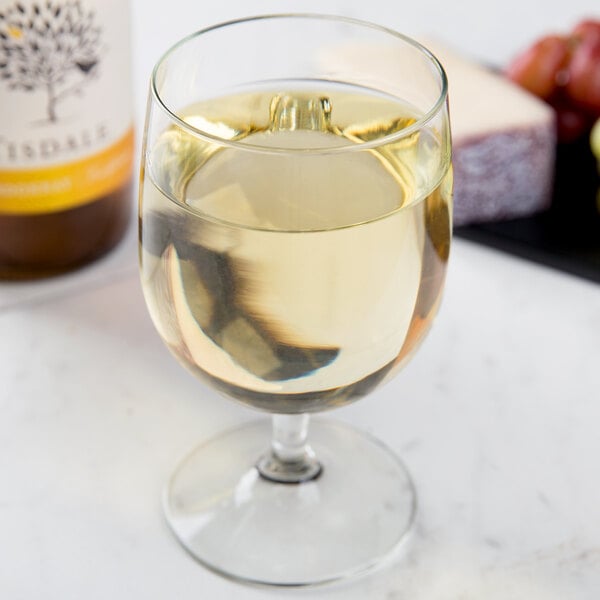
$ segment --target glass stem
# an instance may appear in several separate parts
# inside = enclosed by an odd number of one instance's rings
[[[320,475],[322,468],[307,440],[308,436],[309,414],[274,414],[272,418],[272,438],[270,452],[259,460],[257,467],[262,477],[268,480],[281,483],[300,483],[312,480]]]

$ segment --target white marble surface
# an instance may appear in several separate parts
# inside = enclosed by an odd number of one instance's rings
[[[257,416],[253,412],[218,397],[181,368],[162,345],[146,313],[136,273],[135,230],[125,241],[111,256],[75,274],[44,282],[0,285],[0,598],[21,600],[209,598],[213,600],[307,597],[329,599],[422,600],[598,600],[600,585],[600,286],[463,242],[454,245],[444,304],[433,331],[416,357],[395,380],[366,400],[329,415],[369,430],[403,456],[414,477],[419,493],[419,511],[415,531],[403,557],[384,571],[348,584],[302,592],[267,591],[232,584],[204,570],[179,547],[162,520],[159,491],[174,465],[193,445],[228,427]],[[591,12],[596,2],[547,3],[540,22],[515,23],[513,36],[508,7],[516,11],[517,2],[505,1],[484,18],[476,3],[463,21],[457,18],[455,5],[443,7],[426,0],[403,16],[398,3],[291,2],[284,8],[343,12],[400,27],[405,19],[411,32],[446,30],[446,38],[487,59],[503,60],[512,42]],[[256,1],[250,11],[242,1],[208,6],[176,0],[166,3],[134,1],[137,117],[140,122],[147,72],[158,53],[177,36],[221,18],[282,9],[280,2]],[[523,5],[525,16],[541,11],[541,2]]]

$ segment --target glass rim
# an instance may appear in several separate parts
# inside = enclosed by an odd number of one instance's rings
[[[195,137],[223,146],[257,152],[273,154],[308,153],[321,154],[342,153],[376,148],[408,137],[421,129],[438,114],[445,104],[448,93],[448,81],[446,73],[442,65],[435,55],[425,46],[416,40],[395,30],[369,21],[338,15],[314,13],[274,13],[243,17],[225,21],[198,30],[182,38],[166,50],[157,61],[151,72],[150,91],[155,102],[173,123],[183,130]],[[371,140],[359,143],[353,142],[339,146],[307,148],[292,148],[268,146],[224,138],[210,133],[187,122],[163,100],[157,86],[158,71],[167,61],[173,53],[191,41],[208,33],[239,24],[278,19],[302,19],[320,21],[335,21],[377,31],[396,38],[418,50],[429,62],[437,72],[441,85],[438,97],[428,110],[410,125],[396,132]]]

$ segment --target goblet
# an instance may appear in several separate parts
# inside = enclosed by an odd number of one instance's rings
[[[311,15],[274,15],[234,21],[200,31],[179,42],[160,59],[152,75],[145,134],[140,201],[140,264],[144,296],[157,331],[177,359],[209,386],[242,403],[271,414],[273,419],[248,423],[200,445],[177,468],[166,488],[164,503],[167,520],[182,545],[206,567],[238,581],[289,586],[323,583],[366,571],[392,556],[412,524],[415,508],[414,485],[401,461],[377,440],[346,425],[318,419],[309,427],[309,414],[345,405],[362,397],[390,378],[413,352],[428,329],[439,304],[451,241],[451,158],[445,71],[422,45],[391,30],[347,18]]]

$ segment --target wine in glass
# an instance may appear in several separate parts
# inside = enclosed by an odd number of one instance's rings
[[[162,339],[181,363],[211,387],[247,405],[272,414],[272,420],[252,422],[200,445],[178,466],[165,491],[166,518],[178,539],[201,563],[228,577],[247,582],[281,585],[309,585],[343,578],[373,568],[398,547],[412,523],[416,502],[412,482],[401,461],[377,440],[348,426],[325,420],[309,424],[309,414],[341,406],[361,398],[394,375],[422,339],[436,313],[443,285],[451,236],[451,170],[445,75],[438,61],[418,43],[385,28],[345,18],[310,15],[276,15],[239,20],[210,28],[184,39],[165,54],[153,72],[147,117],[140,202],[140,259],[143,288],[150,314]]]

